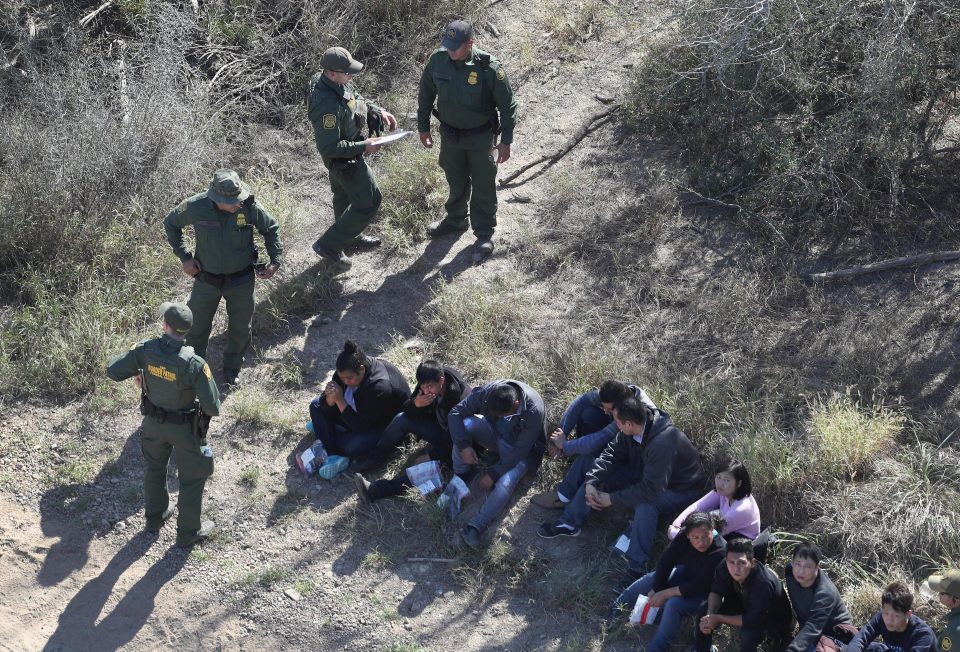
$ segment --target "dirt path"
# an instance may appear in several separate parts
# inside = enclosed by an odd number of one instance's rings
[[[596,622],[564,604],[542,600],[552,594],[529,578],[569,553],[604,547],[598,537],[586,535],[576,547],[543,547],[533,532],[544,516],[522,496],[501,524],[500,537],[510,544],[506,558],[491,554],[470,564],[407,561],[416,557],[451,558],[451,541],[442,529],[424,527],[434,515],[407,500],[368,508],[358,504],[346,475],[330,483],[302,478],[290,461],[300,435],[268,424],[251,431],[235,429],[237,402],[228,398],[214,434],[218,453],[216,474],[208,485],[205,508],[223,528],[219,539],[187,556],[174,546],[171,526],[157,537],[142,532],[138,420],[126,402],[93,415],[73,405],[51,414],[32,412],[6,415],[0,429],[3,469],[0,479],[0,650],[132,649],[494,650],[585,649],[597,634]],[[354,269],[338,279],[340,286],[313,314],[271,335],[258,333],[255,343],[261,361],[279,360],[292,351],[304,369],[303,388],[283,393],[283,400],[306,419],[307,405],[344,339],[354,337],[374,352],[400,338],[416,337],[415,313],[430,301],[432,284],[441,277],[453,283],[484,282],[499,275],[524,279],[514,257],[536,233],[530,220],[551,188],[543,176],[516,189],[501,191],[497,253],[481,265],[473,265],[470,236],[423,243],[411,255],[386,261],[378,252],[356,255]],[[522,116],[508,172],[558,146],[601,104],[595,96],[616,97],[622,93],[625,65],[636,63],[638,10],[629,2],[611,3],[601,39],[570,47],[583,56],[565,55],[544,36],[532,57],[523,51],[545,31],[546,17],[530,11],[531,2],[508,0],[496,6],[491,17],[502,37],[483,36],[483,46],[497,54],[516,77]],[[329,201],[311,145],[274,132],[260,136],[286,166],[300,210],[318,231],[329,217]],[[557,166],[574,174],[579,163],[614,146],[615,136],[608,126]],[[309,238],[289,242],[288,274],[312,274],[317,269]],[[91,480],[69,482],[88,455],[109,453],[125,437],[124,449]],[[273,392],[272,382],[261,367],[243,370],[250,391]],[[53,482],[47,471],[55,457],[59,475]],[[495,571],[501,579],[487,583],[483,573]],[[624,642],[603,649],[628,649]]]

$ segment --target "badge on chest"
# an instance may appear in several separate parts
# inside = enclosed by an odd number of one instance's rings
[[[471,71],[468,76],[467,81],[469,85],[476,85],[478,80],[478,75],[476,71]]]

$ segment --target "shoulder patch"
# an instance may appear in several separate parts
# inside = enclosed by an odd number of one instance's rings
[[[208,364],[205,361],[203,364],[202,370],[204,374],[208,380],[212,380],[212,373],[210,369]]]
[[[175,209],[177,214],[182,214],[186,212],[187,210],[187,201],[183,201]]]
[[[336,114],[323,114],[323,125],[325,129],[332,129],[336,127]]]
[[[952,639],[948,636],[944,636],[940,643],[940,649],[945,652],[952,649]]]
[[[496,72],[496,76],[498,80],[502,80],[501,81],[505,79],[505,73],[502,67],[502,66],[497,68]]]

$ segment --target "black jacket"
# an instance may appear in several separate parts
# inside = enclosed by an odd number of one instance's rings
[[[455,369],[443,366],[443,374],[445,379],[444,392],[441,399],[423,407],[417,407],[413,400],[419,395],[421,387],[418,382],[410,396],[403,405],[403,411],[407,417],[416,420],[436,419],[443,430],[448,431],[447,419],[451,409],[470,395],[472,389]]]
[[[370,358],[370,368],[366,370],[363,380],[355,390],[353,396],[356,409],[349,407],[341,413],[336,406],[328,406],[325,402],[321,402],[321,410],[340,418],[352,431],[357,432],[376,430],[383,430],[400,411],[410,392],[409,385],[401,372],[389,362],[376,358]],[[338,375],[334,374],[334,382],[346,390],[344,384]]]
[[[800,629],[788,648],[788,652],[805,652],[814,648],[821,635],[831,635],[838,624],[850,624],[852,620],[845,606],[838,590],[822,569],[811,588],[802,588],[792,574],[792,565],[788,564],[785,570],[785,581],[788,594]]]
[[[710,547],[704,552],[697,551],[683,533],[674,538],[663,552],[657,564],[654,579],[653,591],[660,591],[668,588],[668,581],[674,568],[679,565],[684,566],[684,581],[678,585],[682,597],[706,596],[710,591],[717,566],[724,562],[725,548],[726,543],[720,535],[716,536]]]
[[[598,457],[587,475],[587,483],[601,486],[613,469],[620,466],[627,466],[642,470],[642,479],[637,483],[611,493],[611,500],[614,505],[633,507],[638,504],[655,502],[665,490],[682,491],[692,490],[701,491],[705,488],[707,479],[698,454],[685,434],[674,426],[667,413],[657,409],[650,410],[641,443],[637,443],[632,436],[619,432]]]
[[[720,564],[716,569],[710,592],[722,596],[724,600],[742,605],[743,629],[766,629],[778,632],[787,632],[792,621],[792,611],[782,583],[775,573],[758,561],[740,590],[731,576],[725,563]]]

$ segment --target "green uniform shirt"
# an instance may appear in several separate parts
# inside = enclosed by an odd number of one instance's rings
[[[195,355],[192,347],[184,346],[183,342],[164,336],[147,340],[136,344],[128,351],[111,359],[107,368],[107,374],[112,380],[121,381],[142,373],[145,392],[154,405],[169,411],[184,411],[192,408],[196,399],[207,415],[214,416],[219,415],[220,405],[219,393],[208,365],[200,356]]]
[[[245,269],[257,261],[253,233],[254,227],[261,234],[271,263],[280,264],[282,256],[282,243],[279,236],[279,224],[272,215],[254,201],[250,206],[244,205],[236,214],[219,210],[204,192],[185,200],[165,217],[164,226],[167,239],[174,252],[182,262],[196,257],[204,271],[214,274],[233,274]],[[197,250],[192,254],[184,247],[183,228],[193,225]]]
[[[958,649],[958,644],[960,644],[960,607],[950,611],[947,616],[947,624],[945,629],[938,635],[938,646],[941,652],[953,652]]]
[[[512,144],[516,118],[517,105],[508,79],[499,61],[480,49],[473,48],[472,55],[463,61],[453,61],[446,50],[440,49],[432,54],[422,74],[419,87],[417,116],[418,130],[422,133],[429,132],[431,112],[435,99],[441,122],[458,129],[474,129],[489,123],[495,116],[495,110],[499,111],[501,126],[501,143]],[[489,65],[484,67],[479,60],[484,57],[490,57]]]
[[[320,73],[315,74],[310,83],[310,94],[308,104],[308,115],[314,129],[316,147],[328,169],[332,159],[349,159],[363,153],[365,149],[362,128],[366,123],[368,110],[380,108],[368,102],[350,85],[344,86],[335,83]]]

